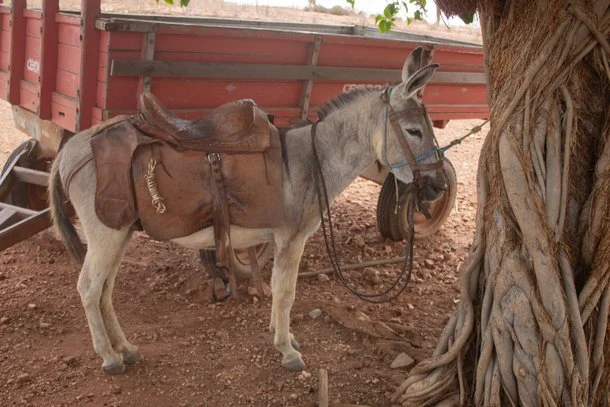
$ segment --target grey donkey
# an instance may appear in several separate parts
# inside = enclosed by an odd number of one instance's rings
[[[404,64],[401,83],[384,91],[368,91],[340,96],[325,107],[316,131],[315,143],[330,203],[367,167],[377,161],[388,167],[401,182],[410,183],[415,177],[405,158],[405,139],[414,157],[419,157],[418,164],[433,164],[440,160],[430,120],[417,94],[430,79],[438,65],[432,63],[420,68],[422,49],[418,48],[409,55]],[[107,227],[97,218],[94,205],[96,178],[94,164],[90,161],[68,179],[74,168],[91,156],[90,142],[94,128],[75,134],[57,155],[50,176],[50,200],[53,222],[68,251],[83,263],[76,287],[82,300],[95,351],[103,360],[102,368],[110,374],[125,371],[125,366],[142,359],[137,347],[128,341],[116,317],[112,302],[114,283],[132,228],[128,227],[118,230]],[[245,248],[265,242],[274,242],[275,251],[271,282],[272,292],[272,308],[269,328],[274,332],[274,346],[282,355],[282,367],[298,371],[305,367],[298,345],[290,329],[290,313],[295,297],[298,269],[306,241],[318,228],[321,222],[315,180],[311,128],[310,124],[305,126],[288,130],[284,139],[283,189],[285,220],[281,226],[273,229],[249,229],[232,225],[230,232],[233,248]],[[213,227],[171,241],[196,250],[214,248]],[[444,176],[434,168],[421,171],[426,187],[426,200],[433,200],[441,195],[445,186]],[[87,245],[86,249],[69,218],[61,194],[68,196],[80,221]],[[392,124],[389,118],[388,111],[398,118]]]

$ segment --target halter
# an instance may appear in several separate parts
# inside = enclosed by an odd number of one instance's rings
[[[393,109],[390,103],[390,95],[393,88],[389,87],[384,90],[381,96],[382,101],[386,104],[384,111],[383,154],[386,167],[390,170],[408,165],[413,173],[415,179],[418,176],[420,171],[433,170],[443,168],[442,153],[438,146],[438,143],[431,128],[429,129],[435,143],[435,146],[430,150],[416,157],[415,157],[403,131],[399,123],[399,119],[408,117],[421,116],[425,123],[430,127],[428,120],[426,120],[426,111],[425,107],[412,108],[398,113]],[[403,151],[406,161],[398,164],[390,164],[387,155],[387,125],[388,119],[394,130],[396,136]],[[423,164],[418,162],[435,155],[438,160],[434,163],[429,163]]]

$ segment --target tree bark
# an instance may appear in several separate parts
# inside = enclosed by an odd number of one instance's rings
[[[610,0],[567,0],[478,0],[478,10],[482,28],[488,76],[491,127],[482,150],[477,180],[478,203],[475,238],[467,261],[461,270],[461,304],[446,326],[432,357],[418,364],[396,392],[394,399],[406,406],[453,405],[537,405],[586,406],[607,404],[610,367],[604,356],[610,355],[607,324],[610,301],[610,61]]]

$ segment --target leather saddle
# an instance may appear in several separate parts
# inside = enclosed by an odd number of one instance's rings
[[[95,204],[96,213],[104,224],[117,229],[132,225],[139,220],[143,230],[153,238],[162,241],[187,236],[213,225],[219,265],[226,266],[226,252],[230,247],[230,225],[252,228],[272,228],[283,223],[282,166],[281,146],[279,132],[268,120],[267,115],[250,100],[238,100],[216,108],[203,118],[191,121],[178,118],[170,112],[151,93],[142,93],[139,114],[113,119],[96,130],[91,142],[97,177]]]
[[[224,105],[211,111],[207,116],[197,120],[187,120],[176,117],[173,113],[166,109],[152,93],[145,92],[140,95],[140,116],[143,122],[138,125],[145,133],[169,144],[179,150],[192,150],[208,152],[247,153],[266,151],[270,147],[269,124],[266,115],[256,114],[261,112],[252,100],[248,99],[238,100]]]

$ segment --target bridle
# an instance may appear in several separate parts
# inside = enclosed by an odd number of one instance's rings
[[[413,215],[416,204],[416,197],[418,189],[424,184],[424,179],[421,175],[421,171],[437,170],[443,167],[442,150],[439,149],[438,143],[431,128],[428,128],[434,139],[435,145],[431,150],[419,156],[415,157],[409,144],[399,124],[399,118],[421,116],[425,123],[430,127],[429,121],[427,119],[425,107],[412,108],[400,113],[396,113],[388,101],[392,88],[386,88],[380,98],[386,103],[384,126],[384,142],[383,151],[386,167],[391,170],[409,164],[414,177],[413,183],[414,187],[411,191],[412,197],[407,200],[407,214],[410,226],[402,270],[396,279],[389,286],[378,293],[371,294],[360,292],[349,285],[341,269],[336,249],[334,233],[330,211],[330,204],[325,182],[315,142],[316,131],[319,120],[313,123],[311,129],[311,138],[315,167],[314,175],[316,191],[318,196],[319,211],[323,235],[330,261],[337,277],[343,286],[359,298],[365,301],[373,303],[381,303],[389,301],[396,297],[405,290],[410,280],[413,263],[413,242],[414,234]],[[386,152],[387,142],[387,125],[388,119],[400,144],[407,161],[403,163],[392,165],[388,162]],[[425,164],[419,162],[433,155],[437,157],[437,162]],[[328,234],[324,217],[325,210],[328,218]]]
[[[390,95],[393,87],[387,87],[381,95],[381,99],[385,104],[384,116],[385,114],[383,137],[383,153],[384,165],[390,170],[408,165],[412,172],[415,180],[419,181],[421,171],[437,170],[443,167],[442,152],[440,149],[436,138],[427,118],[426,110],[424,106],[420,107],[411,108],[401,112],[396,112],[390,104]],[[429,133],[432,135],[435,145],[432,149],[415,158],[413,152],[401,127],[399,121],[402,118],[414,117],[419,115],[423,121],[429,128]],[[407,162],[395,164],[391,164],[387,158],[387,139],[388,135],[387,122],[389,121],[398,140]],[[431,156],[436,156],[437,161],[433,163],[421,163],[419,162]]]

